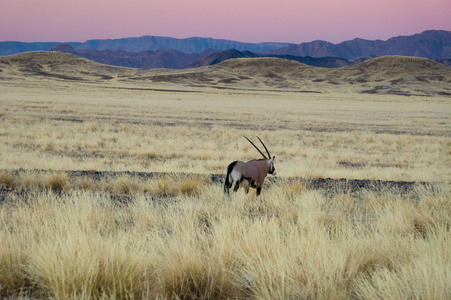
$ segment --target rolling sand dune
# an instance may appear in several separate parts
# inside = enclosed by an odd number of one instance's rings
[[[451,68],[427,59],[397,56],[390,56],[375,58],[353,66],[334,69],[312,67],[293,61],[276,58],[254,58],[232,59],[213,66],[193,69],[176,70],[152,69],[147,70],[116,67],[104,65],[68,54],[56,52],[31,52],[0,58],[0,80],[6,80],[15,79],[26,80],[31,77],[45,79],[96,82],[138,83],[181,84],[187,87],[208,87],[224,89],[263,90],[283,89],[287,91],[326,93],[339,91],[346,92],[381,94],[416,95],[451,95]]]

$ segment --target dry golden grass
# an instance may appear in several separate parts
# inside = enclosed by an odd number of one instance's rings
[[[420,95],[435,95],[449,91],[448,70],[420,59],[391,58],[375,60],[365,66],[374,73],[357,68],[327,71],[271,60],[253,61],[239,60],[198,71],[136,70],[101,66],[54,53],[0,60],[0,182],[0,186],[28,192],[3,192],[0,207],[0,297],[70,299],[202,299],[225,298],[290,299],[450,299],[451,224],[450,183],[451,176],[449,96],[428,97],[358,94],[362,89]],[[210,184],[201,175],[223,173],[231,161],[258,158],[255,150],[243,137],[261,136],[276,159],[276,168],[281,179],[278,185],[266,184],[260,198],[240,192],[227,199],[222,194],[222,187]],[[395,189],[363,190],[351,193],[338,186],[329,191],[310,190],[308,181],[289,181],[282,178],[290,176],[422,181],[437,183],[431,186],[418,185],[413,191],[406,193]],[[162,172],[172,174],[147,180],[130,175],[99,179],[71,178],[67,170],[131,171]],[[114,202],[110,194],[121,194],[129,203]],[[230,85],[223,80],[238,77],[238,84]],[[395,75],[384,73],[387,65],[392,67]],[[365,83],[359,74],[372,75]],[[182,176],[181,172],[201,174],[197,176]],[[435,79],[427,77],[432,73],[441,75]],[[418,74],[423,67],[433,69]],[[292,92],[311,90],[322,93]]]
[[[273,185],[259,201],[240,192],[228,200],[221,198],[221,186],[206,186],[195,196],[180,197],[177,201],[150,202],[143,194],[136,193],[127,206],[119,206],[104,194],[75,191],[60,195],[49,192],[31,194],[24,200],[12,195],[0,205],[0,296],[5,297],[25,296],[30,297],[67,299],[128,298],[141,299],[170,298],[249,298],[282,299],[293,298],[338,299],[412,298],[423,299],[446,299],[451,289],[449,277],[451,253],[451,211],[449,186],[443,185],[433,189],[420,186],[413,193],[404,195],[389,190],[379,193],[366,191],[356,194],[341,194],[331,197],[317,191],[302,189],[287,196],[279,187]]]
[[[116,89],[114,85],[102,87],[97,85],[43,81],[40,87],[24,83],[23,87],[3,85],[0,104],[3,115],[0,121],[0,169],[93,170],[213,173],[223,173],[231,161],[258,158],[258,154],[242,136],[252,137],[258,134],[276,157],[276,167],[281,176],[321,177],[446,182],[451,178],[449,103],[446,97],[435,98],[344,94],[300,94],[280,92],[226,92],[207,89],[192,90],[189,94],[140,90]]]
[[[47,174],[40,172],[26,172],[19,175],[15,175],[9,172],[0,171],[0,187],[5,187],[11,189],[22,189],[45,190],[49,190],[61,192],[65,192],[69,189],[69,185],[68,181],[67,174],[62,172],[51,172]]]
[[[10,173],[1,171],[3,172],[0,172],[0,186],[3,187],[3,186],[9,188],[14,189],[18,187],[19,183],[17,177]]]
[[[183,176],[178,174],[168,175],[158,175],[151,179],[144,179],[136,176],[124,175],[106,177],[98,180],[84,176],[69,179],[67,173],[59,172],[58,173],[52,172],[47,173],[42,171],[28,172],[14,174],[4,171],[0,171],[0,188],[5,188],[15,190],[44,190],[58,192],[67,192],[71,190],[112,193],[122,195],[131,195],[139,193],[145,193],[156,197],[193,196],[198,195],[203,188],[207,185],[207,178],[204,176]]]

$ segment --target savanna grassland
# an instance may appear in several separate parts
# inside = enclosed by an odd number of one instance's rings
[[[103,299],[205,299],[228,298],[274,299],[451,299],[451,133],[449,85],[451,71],[420,59],[400,58],[376,59],[364,68],[357,66],[335,70],[325,70],[273,59],[228,61],[219,66],[192,70],[142,70],[108,67],[56,53],[34,54],[0,59],[0,241],[0,296],[8,298]],[[210,174],[223,174],[230,161],[259,158],[256,151],[243,137],[260,136],[276,159],[277,181],[265,183],[260,197],[241,191],[229,198],[223,196],[221,184],[208,179]],[[309,181],[317,178],[383,180],[358,190],[350,190],[339,184],[323,189],[313,189]],[[70,176],[72,171],[102,172],[102,178]],[[407,190],[385,181],[416,181]],[[139,177],[130,172],[155,172],[161,176]]]
[[[232,160],[248,160],[260,155],[242,136],[253,138],[258,135],[265,141],[276,159],[281,176],[301,176],[442,182],[450,179],[450,130],[448,97],[431,98],[376,95],[287,93],[281,92],[218,91],[209,89],[197,90],[190,89],[184,92],[118,89],[107,86],[56,83],[49,84],[48,90],[38,86],[18,91],[16,87],[2,86],[1,153],[0,169],[102,170],[213,173],[222,173]]]

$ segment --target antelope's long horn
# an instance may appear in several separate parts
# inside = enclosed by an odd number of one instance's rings
[[[260,150],[253,142],[246,137],[244,136],[259,152],[265,159],[268,159]]]
[[[271,154],[269,152],[267,148],[260,138],[257,136],[257,137],[265,149],[268,155],[268,159],[272,158],[271,157]]]

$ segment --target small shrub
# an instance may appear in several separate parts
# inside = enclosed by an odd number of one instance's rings
[[[164,197],[172,197],[177,195],[181,195],[190,196],[198,195],[202,189],[206,184],[205,180],[201,178],[196,178],[190,177],[180,178],[168,176],[165,176],[152,180],[148,192],[155,196]]]
[[[19,185],[19,181],[17,178],[17,177],[10,173],[6,172],[0,172],[0,186],[2,186],[13,189],[17,187]]]
[[[99,125],[99,123],[95,122],[86,122],[85,127],[85,132],[94,132],[98,129]]]
[[[69,186],[67,174],[65,173],[53,173],[49,175],[48,176],[46,187],[47,189],[51,189],[53,191],[57,191],[62,192],[67,190]]]
[[[185,195],[191,196],[195,195],[199,195],[200,192],[205,185],[205,180],[204,180],[200,178],[186,178],[177,183],[180,194]]]
[[[160,177],[153,180],[152,180],[148,191],[153,195],[155,196],[162,197],[166,197],[175,196],[177,193],[176,188],[175,190],[174,180],[168,176],[163,176],[165,177]]]
[[[42,173],[26,173],[20,176],[21,186],[26,189],[46,189],[60,192],[67,191],[70,187],[67,174],[63,172],[57,173],[51,173],[46,175]]]
[[[283,187],[283,193],[285,197],[291,198],[302,193],[303,193],[309,189],[309,185],[307,182],[303,182],[303,181],[298,180],[290,183],[287,183],[285,187]]]
[[[26,173],[22,175],[21,174],[21,179],[23,187],[26,189],[44,189],[46,186],[46,178],[42,175],[44,174],[36,173]]]
[[[141,159],[149,160],[154,159],[158,157],[158,154],[156,152],[152,151],[142,151],[144,152],[140,152],[136,153],[136,156]]]
[[[114,191],[114,183],[109,179],[102,178],[98,184],[99,187],[101,191],[110,193]]]
[[[96,186],[94,182],[93,181],[86,178],[82,178],[84,179],[80,179],[75,182],[75,188],[81,190],[91,191],[95,191],[96,190]]]
[[[130,177],[131,176],[122,176],[118,178],[114,184],[114,191],[119,194],[131,194],[142,191],[141,185],[138,179]]]

